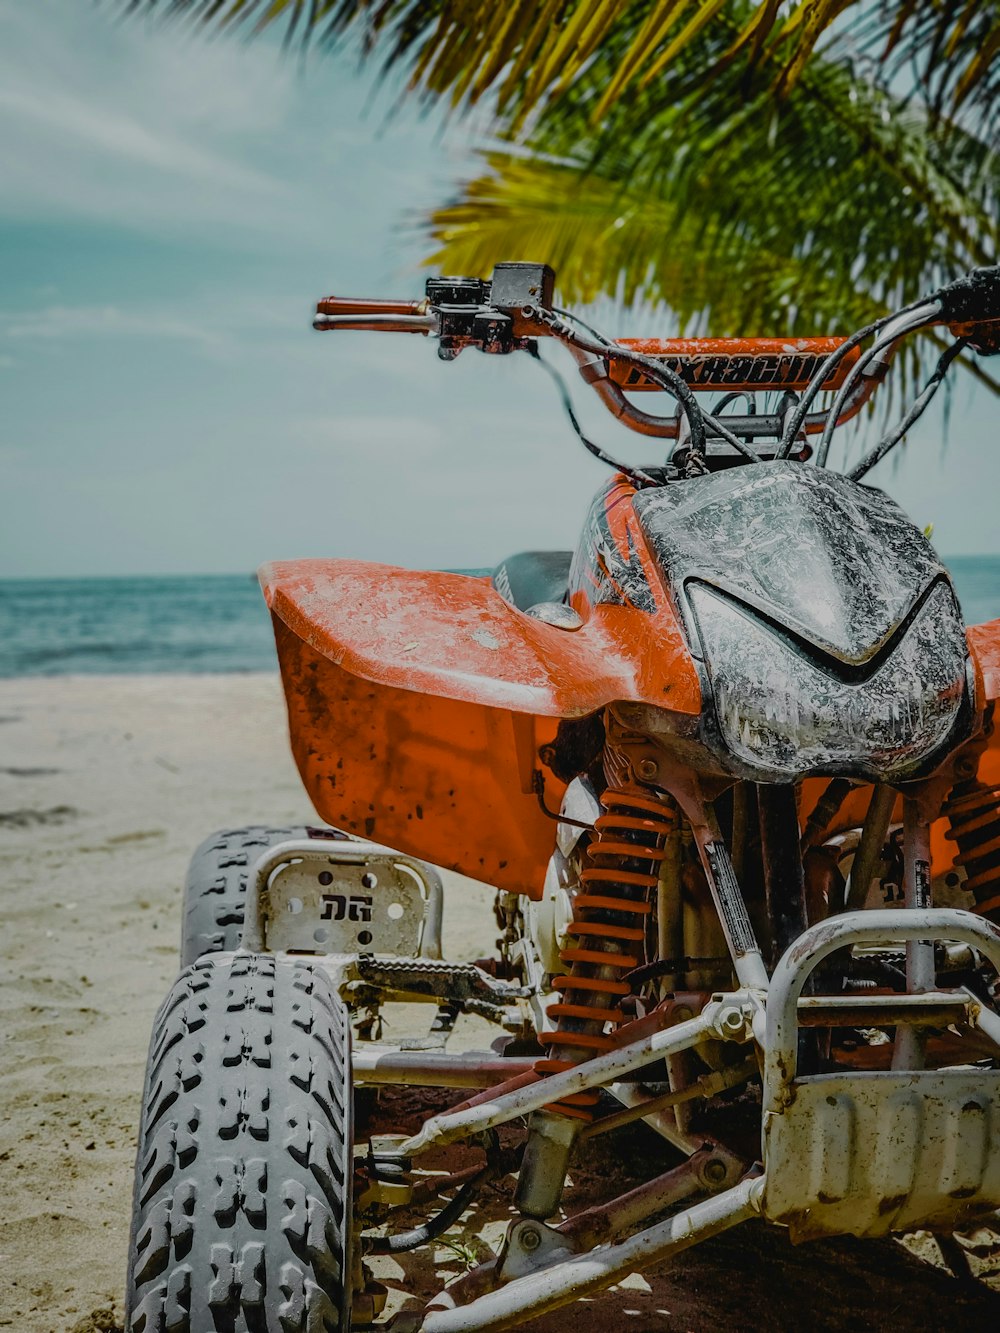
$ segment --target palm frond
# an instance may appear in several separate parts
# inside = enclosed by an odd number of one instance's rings
[[[596,131],[591,128],[590,106],[615,58],[610,51],[536,124],[524,155],[492,153],[488,173],[467,185],[463,195],[430,219],[436,262],[453,271],[484,272],[498,259],[550,257],[557,265],[567,298],[591,301],[598,293],[663,300],[689,331],[789,334],[843,330],[906,302],[978,262],[990,262],[998,247],[997,200],[1000,196],[1000,163],[987,145],[960,129],[851,76],[847,67],[818,59],[783,102],[741,104],[733,86],[741,76],[730,67],[707,90],[695,84],[665,104],[652,89],[634,89]],[[710,61],[718,49],[718,36],[705,36],[691,61]]]
[[[425,262],[441,271],[486,274],[497,261],[543,258],[557,270],[561,298],[570,303],[589,303],[608,295],[628,305],[641,301],[665,304],[684,333],[784,335],[836,331],[857,326],[883,307],[861,283],[843,281],[844,274],[813,263],[807,246],[800,253],[767,246],[763,233],[747,225],[734,225],[726,210],[713,207],[713,190],[707,181],[698,200],[631,192],[620,184],[557,162],[490,153],[485,163],[491,170],[467,184],[461,197],[433,213],[431,232],[437,248]]]
[[[816,66],[786,102],[740,107],[720,88],[714,98],[701,94],[660,112],[643,101],[625,108],[598,134],[589,136],[567,106],[542,122],[532,142],[537,151],[557,156],[571,153],[584,171],[596,169],[631,183],[633,188],[662,189],[665,182],[683,194],[707,174],[736,213],[743,211],[741,200],[757,200],[784,214],[804,238],[839,217],[846,229],[830,238],[837,248],[852,250],[856,237],[878,232],[880,271],[888,281],[895,270],[919,282],[931,260],[940,258],[957,273],[976,263],[992,263],[998,248],[997,202],[1000,197],[1000,162],[987,145],[948,123],[931,120],[921,108],[901,105],[873,86],[852,81],[842,69]],[[917,217],[929,223],[918,239],[909,233]]]
[[[916,88],[935,116],[963,117],[967,126],[984,138],[995,142],[998,126],[998,97],[1000,90],[1000,5],[996,0],[967,0],[944,4],[937,0],[898,0],[891,4],[884,2],[859,14],[851,39],[854,47],[880,68],[884,86],[897,86],[902,79]]]
[[[783,96],[796,86],[817,50],[861,53],[891,66],[888,82],[903,69],[915,70],[917,83],[937,112],[963,107],[993,123],[1000,80],[1000,6],[996,0],[970,0],[954,5],[935,0],[804,0],[795,5],[786,0],[508,0],[502,5],[468,0],[110,0],[128,12],[187,18],[217,27],[258,33],[280,25],[288,40],[329,45],[348,34],[360,35],[366,50],[381,52],[387,64],[407,67],[414,88],[462,104],[493,94],[509,127],[519,127],[583,75],[612,30],[624,35],[614,75],[592,107],[595,124],[629,88],[657,82],[708,27],[725,36],[724,65],[743,60],[749,71],[767,66],[772,72],[772,86]]]

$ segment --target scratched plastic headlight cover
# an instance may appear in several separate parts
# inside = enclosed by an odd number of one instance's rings
[[[894,779],[912,776],[945,744],[962,710],[966,679],[966,645],[963,625],[954,595],[947,583],[936,584],[911,623],[865,673],[846,674],[842,665],[802,647],[726,596],[691,581],[686,588],[696,619],[723,749],[744,767],[772,780],[787,780],[814,772]]]

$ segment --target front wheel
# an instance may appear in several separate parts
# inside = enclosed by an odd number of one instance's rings
[[[350,1244],[352,1165],[350,1034],[347,1011],[325,974],[303,961],[240,954],[207,956],[181,973],[155,1019],[146,1074],[136,1169],[126,1300],[126,1333],[346,1333],[350,1328],[352,1253]]]

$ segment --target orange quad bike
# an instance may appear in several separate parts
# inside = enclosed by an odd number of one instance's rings
[[[274,624],[296,762],[324,827],[247,828],[215,834],[197,852],[187,881],[181,971],[156,1019],[148,1062],[135,1181],[126,1324],[130,1333],[339,1333],[379,1319],[386,1300],[365,1259],[405,1255],[448,1231],[484,1186],[509,1191],[512,1218],[499,1251],[392,1326],[432,1333],[514,1328],[753,1217],[785,1230],[790,1239],[928,1231],[950,1236],[1000,1208],[1000,758],[992,717],[1000,686],[1000,621],[966,629],[949,575],[927,540],[890,498],[862,480],[917,419],[959,350],[1000,351],[1000,269],[981,269],[847,338],[611,341],[553,305],[554,274],[545,264],[498,264],[491,279],[433,278],[422,301],[322,300],[315,327],[429,334],[446,360],[466,349],[537,356],[542,338],[562,343],[613,416],[650,439],[650,465],[620,466],[576,431],[616,471],[594,500],[576,550],[518,553],[485,578],[341,560],[278,561],[260,574]],[[826,468],[832,432],[872,394],[902,337],[936,325],[955,336],[905,418],[845,475]],[[567,1216],[562,1192],[580,1141],[642,1121],[669,1145],[641,1184]],[[434,865],[492,884],[500,938],[493,958],[442,958],[442,880]],[[463,1089],[413,1135],[353,1135],[354,1088],[392,1084]],[[380,1036],[383,1008],[419,1000],[431,1004],[428,1037],[392,1043]],[[458,1014],[495,1023],[499,1038],[485,1051],[447,1049]],[[436,1148],[465,1143],[462,1170],[426,1170]],[[655,390],[672,399],[666,416],[649,413],[632,396]]]

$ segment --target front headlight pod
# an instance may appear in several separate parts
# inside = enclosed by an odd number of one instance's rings
[[[907,627],[864,668],[849,668],[780,631],[731,598],[692,580],[686,590],[695,615],[723,749],[763,780],[787,781],[810,774],[836,773],[893,780],[914,776],[947,740],[962,709],[966,680],[966,651],[964,629],[954,594],[946,582],[936,583]]]

